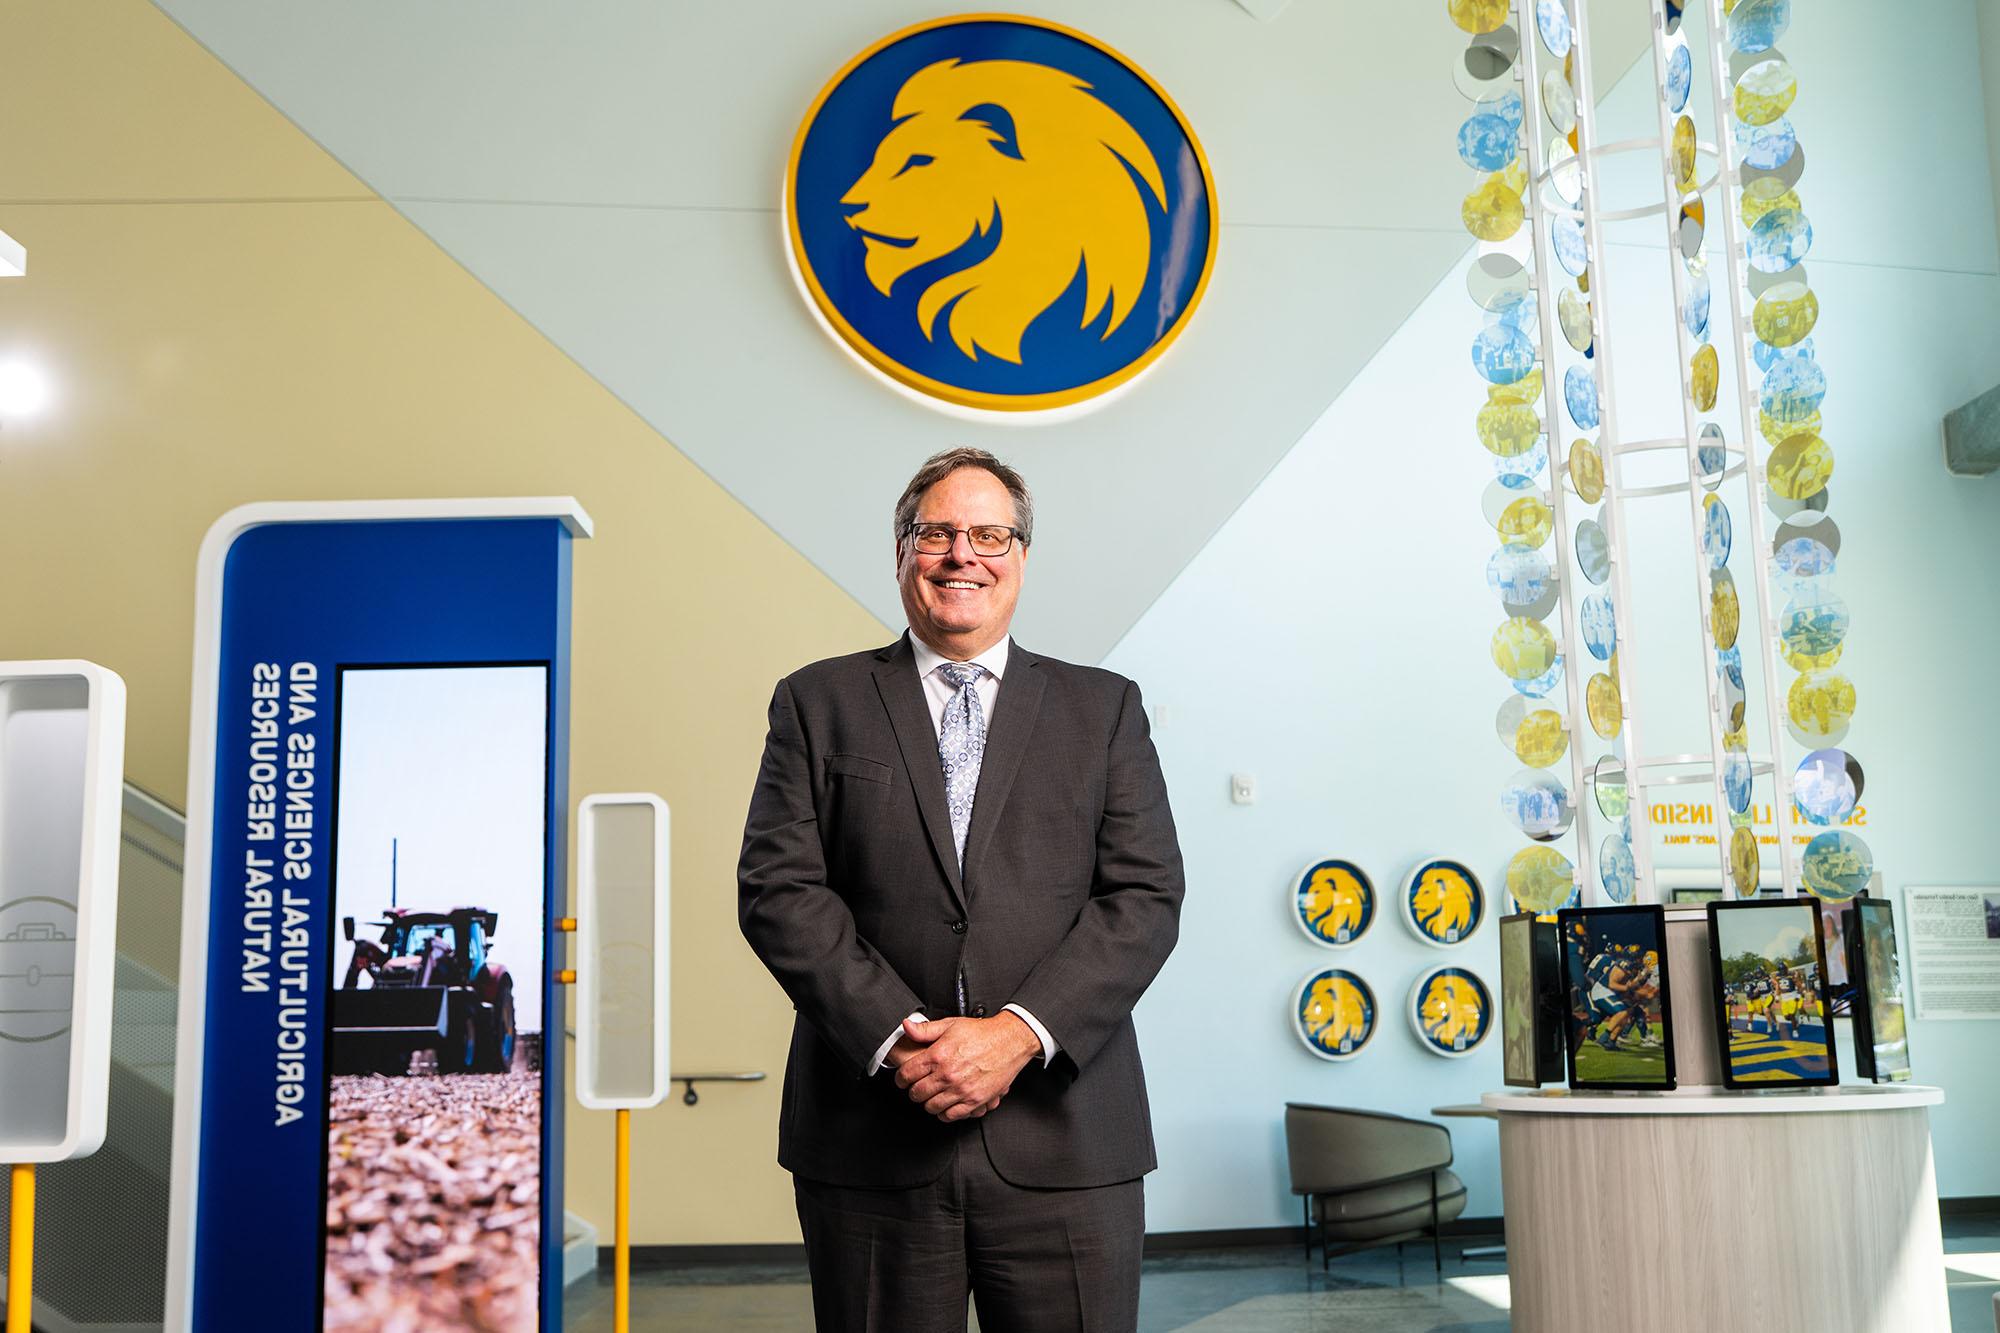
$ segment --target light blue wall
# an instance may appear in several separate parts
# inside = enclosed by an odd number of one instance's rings
[[[1288,882],[1296,868],[1322,855],[1355,858],[1388,890],[1424,855],[1457,855],[1494,884],[1519,839],[1498,815],[1496,790],[1516,765],[1493,740],[1492,715],[1507,690],[1486,652],[1499,612],[1482,579],[1492,541],[1477,504],[1491,469],[1470,428],[1482,395],[1464,350],[1478,326],[1459,268],[1439,285],[1115,650],[1105,664],[1142,681],[1154,711],[1191,875],[1181,946],[1139,1012],[1164,1166],[1149,1184],[1149,1226],[1168,1230],[1295,1223],[1284,1174],[1279,1108],[1290,1098],[1420,1115],[1500,1086],[1498,1042],[1456,1062],[1423,1053],[1404,1017],[1411,982],[1442,955],[1384,919],[1358,947],[1339,953],[1314,947],[1286,919]],[[1808,268],[1825,310],[1815,340],[1830,380],[1825,431],[1838,456],[1830,509],[1845,534],[1837,579],[1854,616],[1847,666],[1862,698],[1849,743],[1868,771],[1866,835],[1899,906],[1904,885],[2000,883],[1991,853],[1991,748],[2000,731],[1991,664],[2000,658],[2000,486],[1946,476],[1938,420],[2000,372],[2000,297],[1972,3],[1936,3],[1885,11],[1851,2],[1802,7],[1784,47],[1803,79],[1795,119],[1810,162],[1800,190],[1817,235]],[[1704,748],[1699,650],[1689,649],[1696,607],[1685,501],[1659,500],[1634,510],[1637,696],[1654,724],[1647,753]],[[1941,1194],[2000,1195],[1990,1123],[2000,1103],[2000,1023],[1913,1023],[1916,1074],[1949,1095],[1933,1121]],[[1665,258],[1656,219],[1613,244],[1603,291],[1627,320],[1617,386],[1628,438],[1680,430]],[[1286,1002],[1302,973],[1335,960],[1371,981],[1386,1014],[1374,1047],[1344,1066],[1314,1060],[1287,1031]],[[1496,1133],[1486,1121],[1451,1122],[1472,1215],[1499,1214]],[[1655,132],[1631,77],[1608,99],[1605,138]],[[1454,956],[1497,982],[1497,939],[1490,925]],[[1643,202],[1658,179],[1650,162],[1613,180],[1612,201]],[[1751,583],[1739,482],[1725,492],[1738,517],[1737,580]],[[1236,770],[1256,775],[1259,801],[1231,806],[1226,780]],[[1698,865],[1700,854],[1676,848],[1662,863]]]

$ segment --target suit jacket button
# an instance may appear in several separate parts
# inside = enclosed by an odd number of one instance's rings
[[[963,920],[957,920],[951,923],[950,927],[950,931],[956,935],[963,935],[967,929],[967,923]]]
[[[982,1004],[978,1004],[973,1007],[973,1016],[977,1018],[984,1018],[986,1015],[986,1007]]]

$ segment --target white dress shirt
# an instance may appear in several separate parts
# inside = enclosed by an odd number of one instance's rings
[[[933,735],[941,732],[945,710],[958,692],[937,670],[950,661],[911,632],[910,640],[933,726]],[[1011,639],[1003,637],[997,644],[968,661],[983,668],[985,673],[973,683],[987,729],[991,728],[999,690],[1009,655]],[[1002,1007],[1018,1015],[1041,1043],[1043,1064],[1047,1066],[1059,1048],[1049,1031],[1024,1007],[1010,1003]],[[879,1047],[868,1071],[871,1075],[879,1071],[903,1029],[899,1026]],[[919,1011],[909,1017],[923,1022],[926,1017]],[[974,808],[978,805],[975,791]]]

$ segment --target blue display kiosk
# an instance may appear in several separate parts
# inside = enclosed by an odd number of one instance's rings
[[[563,1003],[556,922],[564,910],[571,543],[591,529],[574,499],[266,503],[231,511],[210,530],[199,559],[167,1326],[185,1333],[286,1333],[376,1327],[417,1315],[424,1326],[559,1330],[561,1322]]]

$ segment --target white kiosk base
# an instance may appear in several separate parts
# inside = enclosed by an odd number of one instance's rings
[[[1944,1100],[1932,1086],[1857,1086],[1748,1094],[1697,1087],[1671,1093],[1506,1092],[1485,1094],[1481,1103],[1498,1114],[1513,1329],[1518,1333],[1583,1333],[1621,1327],[1728,1333],[1898,1333],[1949,1328],[1940,1221],[1926,1107]]]

